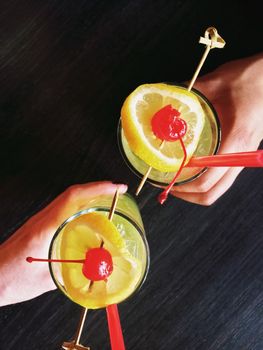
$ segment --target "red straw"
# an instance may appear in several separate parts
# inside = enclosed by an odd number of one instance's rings
[[[210,156],[198,157],[193,157],[185,167],[263,167],[263,150],[256,150],[258,151],[246,152],[234,153],[214,155]]]
[[[125,350],[125,346],[123,336],[117,305],[115,304],[107,306],[106,310],[107,314],[108,326],[110,337],[111,345],[111,349],[114,350]]]

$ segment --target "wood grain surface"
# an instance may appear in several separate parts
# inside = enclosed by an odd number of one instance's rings
[[[209,25],[215,26],[227,42],[225,49],[212,52],[202,72],[208,72],[227,61],[263,51],[263,30],[259,1],[166,1],[162,0],[106,1],[9,0],[1,2],[0,7],[0,205],[1,243],[6,239],[31,216],[45,206],[69,185],[106,179],[129,184],[129,192],[133,194],[139,181],[123,163],[116,141],[116,132],[121,106],[126,96],[136,87],[144,82],[182,81],[190,78],[204,49],[197,41]],[[201,207],[171,197],[162,208],[156,201],[158,190],[146,185],[138,199],[151,251],[151,266],[147,280],[139,292],[119,307],[127,350],[263,350],[263,173],[261,169],[248,169],[243,171],[229,191],[211,207]],[[61,343],[72,338],[78,322],[80,307],[74,304],[58,291],[53,291],[27,302],[0,308],[0,350],[60,350]],[[82,343],[94,349],[110,349],[105,310],[89,312]]]

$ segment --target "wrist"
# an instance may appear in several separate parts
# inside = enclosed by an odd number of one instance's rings
[[[26,261],[26,257],[29,255],[37,256],[42,250],[42,246],[39,239],[34,239],[23,226],[5,242],[0,247],[1,260],[0,265],[0,272],[1,276],[0,283],[0,306],[8,305],[28,300],[40,295],[48,291],[56,288],[50,275],[48,265],[46,264],[31,264]]]
[[[11,279],[11,274],[10,270],[12,269],[12,260],[10,254],[11,251],[9,245],[8,241],[5,241],[0,247],[0,253],[1,257],[0,270],[1,277],[0,282],[0,306],[2,306],[7,305],[12,303],[11,299],[12,299],[9,288],[10,287]]]

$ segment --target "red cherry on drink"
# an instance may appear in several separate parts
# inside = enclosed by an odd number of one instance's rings
[[[184,120],[179,117],[181,113],[177,110],[173,108],[171,104],[164,107],[155,113],[151,120],[152,131],[159,139],[167,141],[175,141],[184,136],[186,132],[187,128],[187,124]]]
[[[73,259],[46,259],[29,257],[25,258],[28,263],[37,262],[50,262],[71,263],[83,263],[82,271],[85,277],[86,277],[92,281],[96,281],[105,280],[109,277],[113,270],[113,264],[112,257],[108,250],[102,247],[94,248],[87,251],[85,260],[81,259],[77,260]]]
[[[82,271],[85,277],[86,277],[92,281],[99,281],[107,279],[109,277],[113,270],[113,264],[112,257],[108,250],[104,248],[100,247],[101,248],[93,248],[87,251],[86,253],[86,257],[85,261],[83,265]]]

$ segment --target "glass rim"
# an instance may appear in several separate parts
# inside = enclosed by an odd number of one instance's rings
[[[150,251],[148,241],[147,241],[145,232],[143,232],[142,228],[130,217],[116,209],[113,215],[118,215],[126,220],[132,225],[133,225],[136,230],[142,239],[146,254],[146,260],[145,269],[142,277],[135,290],[126,298],[120,301],[119,303],[123,302],[127,300],[139,291],[144,283],[148,274],[150,265]],[[103,212],[109,213],[111,209],[103,206],[99,207],[95,207],[84,209],[77,212],[64,221],[57,229],[54,234],[51,240],[49,245],[48,258],[52,259],[52,251],[53,244],[55,240],[65,226],[70,222],[71,222],[77,218],[86,214],[94,212]],[[77,304],[82,306],[68,296],[62,289],[60,284],[57,280],[53,272],[52,266],[52,262],[48,262],[49,271],[53,281],[59,290],[69,299],[73,302]]]
[[[213,155],[217,153],[221,144],[221,137],[222,133],[220,121],[217,113],[214,107],[211,103],[198,89],[192,88],[191,90],[197,95],[208,105],[212,112],[214,117],[217,128],[217,140],[213,154]],[[126,155],[122,142],[122,138],[121,131],[122,131],[121,116],[119,119],[117,131],[117,141],[120,152],[126,164],[130,169],[138,178],[142,179],[145,174],[142,174],[135,168]],[[177,183],[175,183],[173,187],[185,184],[193,181],[198,178],[209,169],[204,167],[196,174],[188,178]],[[169,184],[149,178],[146,181],[155,186],[162,188],[167,186]],[[164,84],[171,85],[175,85],[187,89],[186,84],[178,83],[174,82],[167,82]]]

